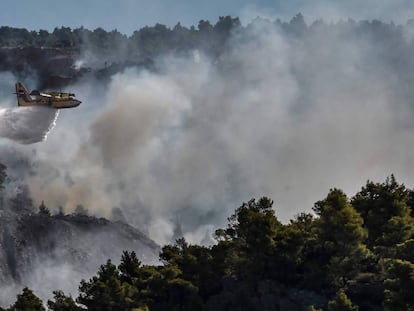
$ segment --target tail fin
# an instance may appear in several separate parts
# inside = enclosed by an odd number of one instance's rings
[[[29,93],[25,87],[22,83],[19,82],[15,84],[16,89],[16,93],[18,102],[18,106],[25,106],[29,104],[33,101],[29,94]]]

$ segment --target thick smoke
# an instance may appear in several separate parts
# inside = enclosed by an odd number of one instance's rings
[[[277,216],[286,222],[297,213],[310,210],[314,202],[323,198],[330,187],[340,187],[351,195],[368,179],[381,180],[392,173],[410,186],[414,181],[414,172],[410,162],[413,154],[412,121],[412,92],[408,86],[411,76],[412,60],[390,44],[381,45],[363,29],[360,34],[353,23],[331,26],[316,22],[304,37],[282,31],[266,20],[257,20],[243,31],[233,35],[225,52],[217,59],[212,59],[197,50],[189,57],[166,56],[155,61],[156,73],[132,68],[113,76],[108,86],[86,78],[72,89],[83,102],[81,106],[61,114],[59,124],[44,143],[35,145],[34,172],[28,178],[30,190],[38,204],[43,199],[51,209],[62,205],[69,213],[82,203],[92,214],[110,217],[114,207],[121,209],[128,221],[162,244],[182,234],[194,242],[209,242],[214,228],[224,225],[227,217],[244,201],[265,195],[274,199]],[[403,57],[404,66],[396,60],[396,55]]]
[[[412,183],[414,175],[409,161],[413,153],[410,97],[401,91],[398,73],[389,73],[390,64],[387,59],[375,52],[375,46],[369,41],[350,35],[346,38],[333,32],[328,36],[317,26],[308,38],[296,40],[278,32],[277,28],[265,21],[257,21],[242,34],[233,36],[230,50],[214,61],[197,52],[189,58],[166,57],[158,61],[156,73],[133,69],[114,75],[106,91],[100,93],[96,82],[84,81],[78,86],[84,105],[64,115],[59,126],[47,142],[37,147],[37,174],[30,179],[30,189],[37,201],[44,200],[51,206],[64,206],[69,212],[81,203],[95,214],[109,217],[113,207],[121,208],[128,220],[148,233],[158,242],[165,243],[173,239],[178,227],[192,241],[206,241],[216,226],[223,226],[227,216],[243,201],[264,195],[272,197],[279,217],[285,222],[300,211],[309,211],[315,201],[322,198],[330,187],[336,186],[353,193],[368,179],[382,180],[392,172],[405,182]]]

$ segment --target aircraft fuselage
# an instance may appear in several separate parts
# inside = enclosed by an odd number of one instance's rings
[[[71,93],[57,92],[41,92],[34,90],[29,94],[27,90],[22,83],[18,82],[16,85],[16,93],[18,101],[18,106],[45,106],[55,108],[55,109],[72,108],[76,107],[80,105],[81,101],[75,98],[75,94]]]

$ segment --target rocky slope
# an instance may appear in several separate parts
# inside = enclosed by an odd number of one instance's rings
[[[105,219],[82,215],[66,215],[60,214],[51,216],[46,213],[36,213],[20,210],[11,211],[4,207],[0,212],[0,293],[0,306],[11,302],[16,293],[24,286],[29,286],[44,298],[50,297],[52,290],[61,289],[76,294],[76,287],[81,278],[88,278],[95,273],[100,265],[111,259],[116,263],[118,262],[123,250],[134,250],[143,263],[156,263],[160,249],[158,245],[136,229],[122,222],[113,222]]]

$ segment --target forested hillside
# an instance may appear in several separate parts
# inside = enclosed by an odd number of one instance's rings
[[[314,51],[322,37],[326,39],[342,38],[345,42],[350,39],[376,47],[378,55],[386,62],[395,65],[398,70],[406,71],[404,60],[412,53],[413,47],[414,21],[409,21],[404,25],[398,25],[377,20],[369,21],[357,21],[350,19],[329,24],[320,19],[308,24],[300,13],[287,22],[279,20],[271,21],[266,19],[258,18],[248,25],[241,25],[239,18],[228,16],[222,17],[215,23],[205,20],[200,20],[197,26],[185,27],[179,23],[171,28],[161,24],[141,28],[128,36],[116,30],[106,31],[101,28],[90,30],[82,27],[73,29],[66,27],[57,27],[51,32],[44,30],[30,30],[5,26],[0,27],[0,70],[12,72],[21,77],[32,75],[39,81],[39,87],[62,87],[75,82],[85,75],[92,75],[100,79],[104,79],[128,67],[139,66],[152,70],[157,70],[153,67],[155,58],[168,54],[188,55],[197,50],[217,60],[238,40],[245,40],[256,35],[265,35],[272,28],[290,40],[300,50]]]
[[[225,50],[225,42],[229,39],[231,31],[241,27],[239,19],[226,16],[221,18],[214,26],[208,21],[200,21],[197,29],[182,27],[179,23],[172,29],[160,24],[150,27],[145,27],[136,31],[129,37],[115,30],[107,32],[100,27],[92,31],[82,27],[73,29],[66,27],[55,28],[52,33],[45,30],[32,31],[4,26],[0,28],[0,71],[10,71],[21,77],[34,74],[39,81],[39,87],[45,88],[52,87],[62,87],[75,82],[84,75],[91,74],[102,80],[128,67],[139,66],[151,69],[154,58],[167,53],[188,53],[195,49],[200,49],[204,52],[216,57]]]
[[[412,310],[414,306],[414,231],[413,204],[414,192],[398,182],[392,175],[383,183],[367,182],[355,196],[348,198],[340,189],[331,189],[325,198],[315,203],[312,213],[301,213],[287,224],[282,224],[277,218],[277,211],[271,199],[265,197],[242,204],[228,219],[228,227],[215,231],[216,243],[209,247],[189,244],[182,237],[174,244],[164,246],[160,254],[161,265],[143,265],[135,252],[124,251],[118,267],[109,260],[101,266],[95,277],[80,283],[78,297],[67,296],[57,288],[52,299],[47,302],[49,310],[330,310]],[[42,302],[26,287],[9,310],[43,310]]]

